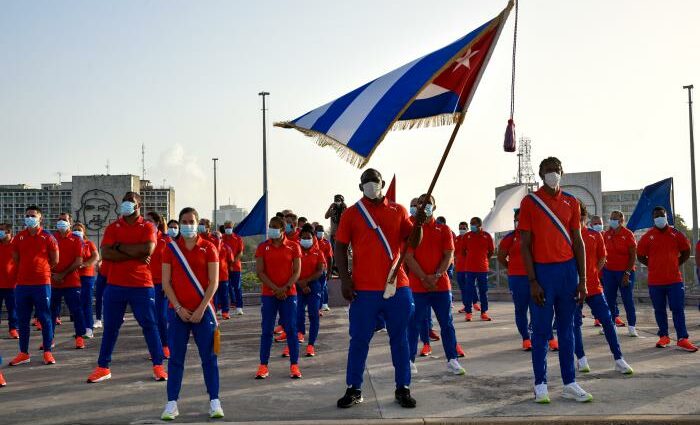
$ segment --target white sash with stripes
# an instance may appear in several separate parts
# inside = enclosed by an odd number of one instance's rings
[[[188,262],[174,239],[168,245],[189,279],[193,286],[200,296],[204,299],[205,291],[194,272],[192,270]],[[212,302],[208,302],[208,310],[211,314],[214,322],[218,327],[218,322],[215,310]]]
[[[534,193],[530,193],[529,195],[551,220],[553,224],[557,227],[560,232],[565,238],[570,246],[572,244],[571,237],[567,228],[563,224],[553,211],[547,206],[545,202]]]
[[[396,275],[395,271],[399,261],[399,256],[394,256],[391,248],[386,237],[381,228],[376,222],[360,199],[356,204],[361,215],[369,227],[376,232],[381,243],[391,262],[391,266],[387,276],[383,297],[387,299],[395,295],[396,291]]]

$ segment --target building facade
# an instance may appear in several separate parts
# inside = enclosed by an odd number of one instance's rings
[[[603,218],[605,223],[607,223],[611,212],[617,210],[623,212],[627,220],[631,216],[640,198],[642,192],[642,188],[637,190],[607,191],[603,192]]]
[[[234,204],[230,205],[221,205],[218,210],[214,211],[213,217],[215,222],[219,225],[223,225],[226,221],[230,221],[234,223],[234,225],[241,222],[249,213],[245,208],[238,207]]]

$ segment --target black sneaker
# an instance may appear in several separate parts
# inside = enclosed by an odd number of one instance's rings
[[[409,388],[402,387],[404,388],[397,388],[395,392],[395,400],[399,403],[401,407],[408,408],[416,408],[416,400],[411,397]]]
[[[357,404],[363,402],[361,390],[350,387],[351,388],[347,388],[345,395],[337,401],[337,406],[340,408],[348,408],[352,407]]]

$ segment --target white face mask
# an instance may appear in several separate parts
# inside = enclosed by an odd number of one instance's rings
[[[544,180],[545,184],[548,186],[553,189],[557,189],[559,186],[561,178],[560,174],[556,172],[551,172],[546,174],[545,173]]]
[[[662,229],[666,227],[668,225],[668,221],[666,216],[662,216],[654,218],[654,223],[657,228]]]
[[[381,183],[372,182],[368,182],[363,185],[363,194],[370,199],[378,199],[381,195],[381,191],[382,187]]]

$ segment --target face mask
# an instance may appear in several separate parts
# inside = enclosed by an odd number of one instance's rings
[[[206,226],[201,224],[197,226],[197,232],[200,233],[206,233]]]
[[[468,233],[468,230],[466,229],[459,229],[459,233],[460,235],[464,235]]]
[[[268,228],[268,238],[272,239],[276,239],[280,238],[281,234],[281,229],[275,228]]]
[[[415,216],[417,211],[417,207],[415,206],[410,206],[409,211],[409,212],[411,216]]]
[[[561,175],[558,173],[554,172],[550,172],[550,173],[545,174],[544,179],[545,184],[551,188],[554,189],[558,188],[561,179]]]
[[[433,213],[433,205],[431,204],[426,204],[425,207],[425,213],[427,217],[431,217]]]
[[[4,230],[0,230],[0,239],[4,239],[6,236],[7,235],[5,231]]]
[[[341,206],[342,204],[342,202],[340,201],[336,201],[333,203],[337,206]]]
[[[301,239],[300,242],[300,246],[301,244],[302,248],[309,249],[313,244],[313,240],[311,239]]]
[[[233,233],[233,228],[225,228],[225,234],[228,235],[232,235]]]
[[[83,232],[81,231],[74,231],[71,233],[75,236],[81,238],[79,239],[83,239]]]
[[[382,187],[381,183],[372,182],[368,182],[363,184],[363,194],[370,199],[378,199],[381,195],[381,191]]]
[[[289,223],[288,222],[285,226],[285,232],[288,233],[292,233],[293,229],[292,225]]]
[[[68,230],[70,226],[68,222],[64,220],[59,220],[57,223],[57,229],[63,232],[64,231]]]
[[[120,206],[119,210],[121,215],[125,217],[134,214],[136,205],[134,202],[128,201],[123,201],[120,205]]]
[[[609,222],[610,228],[615,229],[617,229],[619,226],[619,220],[615,219],[610,219]]]
[[[668,223],[667,218],[666,216],[660,216],[662,217],[658,217],[654,218],[654,224],[657,228],[661,229],[667,226]]]
[[[471,232],[478,232],[479,229],[478,226],[474,225],[470,225],[470,228]]]
[[[197,226],[193,224],[182,224],[180,227],[180,232],[184,238],[190,239],[196,237],[197,235]]]
[[[601,224],[596,224],[592,226],[592,229],[597,232],[602,232],[603,230],[603,225]]]
[[[177,237],[179,233],[179,229],[177,228],[168,228],[167,231],[168,237],[169,235],[172,239],[173,238]]]
[[[316,233],[316,237],[319,239],[323,239],[324,235],[324,234],[325,233],[320,231]]]
[[[26,227],[31,228],[35,228],[39,226],[39,219],[36,217],[25,217],[24,222]]]

